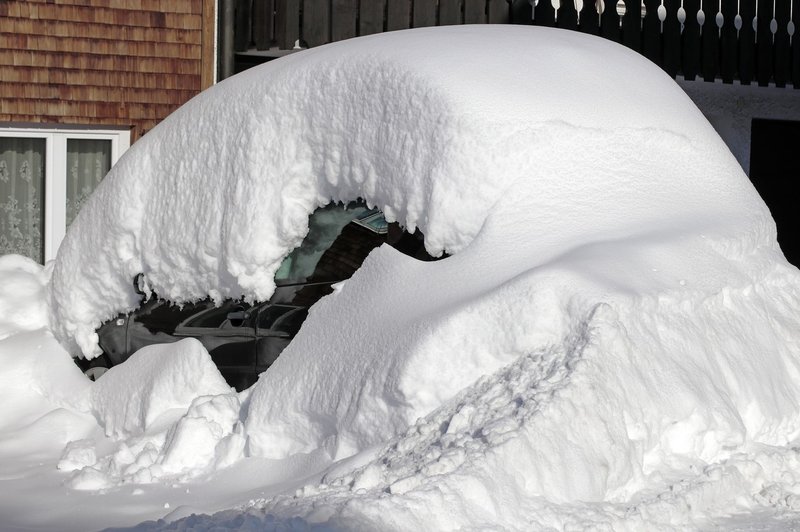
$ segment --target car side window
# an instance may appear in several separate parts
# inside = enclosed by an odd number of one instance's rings
[[[164,300],[152,299],[145,303],[136,316],[136,320],[140,323],[148,330],[152,332],[164,332],[172,334],[177,326],[183,322],[213,306],[213,301],[206,299],[193,303],[177,304],[173,304]]]
[[[258,328],[260,332],[267,332],[287,334],[293,336],[298,332],[308,313],[308,309],[303,307],[297,307],[282,305],[269,305],[261,309],[258,319]]]
[[[238,328],[252,323],[249,319],[250,310],[248,305],[236,301],[226,300],[221,306],[217,307],[208,308],[186,319],[180,327],[205,328]]]

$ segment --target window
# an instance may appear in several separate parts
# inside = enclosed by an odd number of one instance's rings
[[[27,256],[41,263],[54,258],[67,227],[72,222],[89,195],[130,144],[129,130],[67,129],[0,127],[0,254],[16,253]]]

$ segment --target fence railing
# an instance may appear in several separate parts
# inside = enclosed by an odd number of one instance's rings
[[[743,84],[752,84],[800,87],[800,0],[617,0],[585,0],[556,0],[558,7],[550,0],[540,0],[535,4],[529,0],[235,0],[234,48],[238,53],[249,50],[292,49],[298,41],[302,47],[311,47],[356,36],[408,28],[440,25],[494,23],[531,24],[555,27],[598,35],[625,45],[649,58],[673,77],[680,75],[687,79],[721,80],[728,83],[738,80]]]

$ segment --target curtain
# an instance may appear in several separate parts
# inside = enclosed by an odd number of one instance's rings
[[[0,255],[14,253],[26,256],[41,263],[43,259],[43,214],[46,140],[42,138],[22,138],[0,137]]]
[[[67,139],[67,186],[66,209],[66,223],[68,227],[77,215],[81,207],[111,167],[111,140]]]

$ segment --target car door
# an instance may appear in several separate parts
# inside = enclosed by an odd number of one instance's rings
[[[266,303],[259,308],[256,329],[256,372],[261,373],[271,366],[297,333],[308,315],[308,307],[285,304],[278,304]]]
[[[194,337],[202,343],[228,383],[240,390],[249,386],[256,380],[255,365],[255,322],[251,305],[226,299],[219,307],[206,308],[186,319],[177,326],[174,333],[177,338]]]

